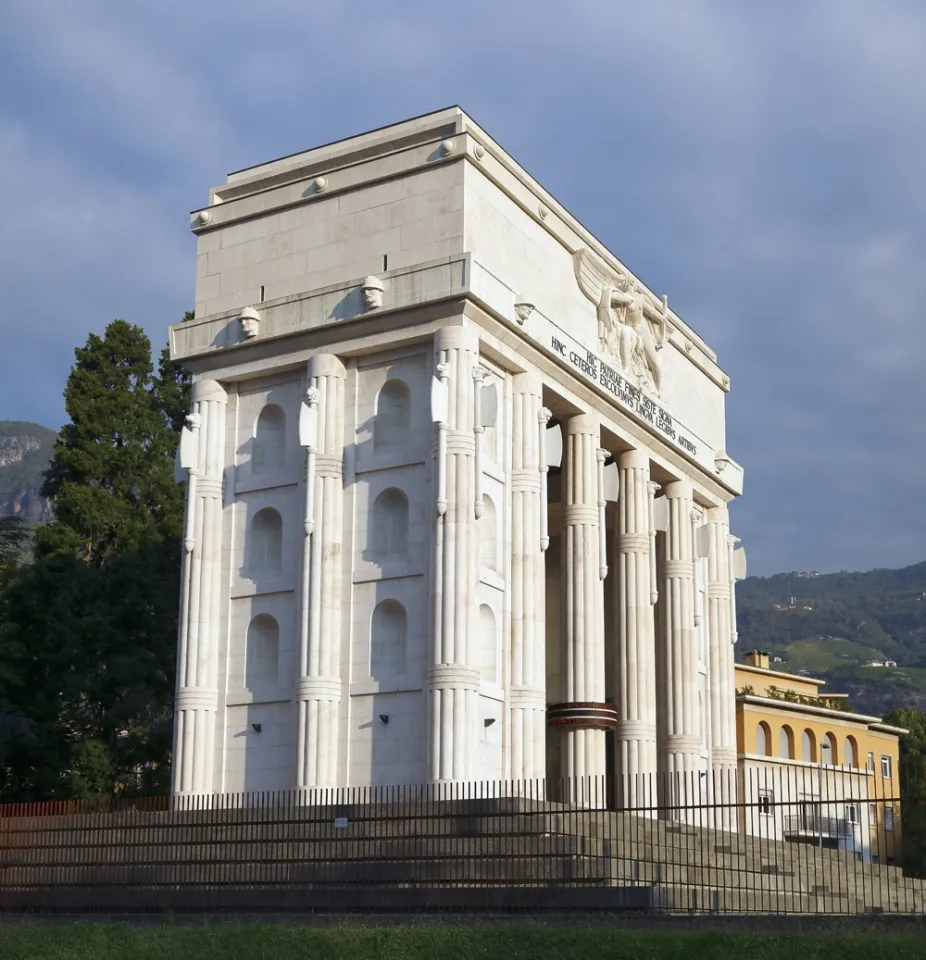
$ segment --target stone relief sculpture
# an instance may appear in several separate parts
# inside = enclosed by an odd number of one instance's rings
[[[361,288],[365,309],[369,311],[383,307],[384,285],[376,276],[367,276],[363,282]]]
[[[575,275],[583,294],[596,305],[598,320],[598,349],[600,354],[612,361],[629,381],[657,397],[661,396],[662,386],[661,352],[669,331],[668,305],[666,296],[658,306],[652,297],[628,274],[614,272],[582,247],[574,255]]]
[[[246,307],[240,313],[238,318],[243,336],[247,340],[253,339],[259,335],[261,319],[260,315],[254,308]]]

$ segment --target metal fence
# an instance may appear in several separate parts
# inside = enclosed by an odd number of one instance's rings
[[[924,913],[926,884],[912,875],[925,858],[923,771],[908,770],[893,783],[860,771],[795,764],[769,769],[743,769],[724,777],[699,774],[629,778],[466,783],[161,798],[108,798],[83,801],[0,805],[0,911],[337,911],[632,910],[656,912],[771,913]]]

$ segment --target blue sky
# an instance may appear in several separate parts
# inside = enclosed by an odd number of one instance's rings
[[[58,427],[64,416],[61,394],[76,346],[117,316],[144,326],[158,347],[193,299],[195,247],[186,216],[229,171],[458,102],[640,277],[659,290],[715,350],[733,381],[728,403],[728,450],[746,469],[745,496],[733,506],[734,529],[747,547],[751,573],[900,566],[926,559],[926,19],[923,0],[827,0],[748,3],[719,0],[570,0],[468,0],[467,4],[210,0],[4,0],[0,14],[0,331],[0,419],[30,419]]]

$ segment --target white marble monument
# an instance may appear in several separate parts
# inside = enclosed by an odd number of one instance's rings
[[[625,800],[641,793],[641,773],[734,774],[736,758],[733,664],[735,567],[726,505],[742,491],[743,470],[725,453],[724,404],[730,381],[703,340],[457,107],[231,174],[191,219],[198,246],[195,318],[170,329],[171,353],[194,374],[193,406],[178,452],[178,478],[187,484],[173,787],[175,794],[609,775]]]

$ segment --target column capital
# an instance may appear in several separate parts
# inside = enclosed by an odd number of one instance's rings
[[[342,379],[346,379],[346,369],[342,361],[336,356],[332,354],[322,353],[310,357],[307,362],[307,373],[309,377],[331,377]]]
[[[472,352],[478,354],[480,341],[478,330],[471,327],[449,326],[442,327],[435,332],[434,339],[434,347],[436,351],[457,349]]]
[[[515,393],[541,397],[542,393],[543,380],[539,373],[532,371],[527,371],[515,375],[512,379],[512,388]]]
[[[665,496],[670,499],[693,499],[693,487],[690,481],[686,479],[681,479],[672,481],[664,486]]]
[[[226,390],[218,381],[209,379],[195,381],[192,385],[191,390],[191,403],[213,402],[222,403],[227,403],[228,396]]]
[[[579,414],[565,419],[565,431],[567,435],[590,435],[598,437],[600,432],[600,425],[598,420],[593,414]]]
[[[619,454],[618,461],[619,468],[628,470],[637,469],[649,471],[650,458],[647,451],[640,449],[631,449],[623,452]]]

